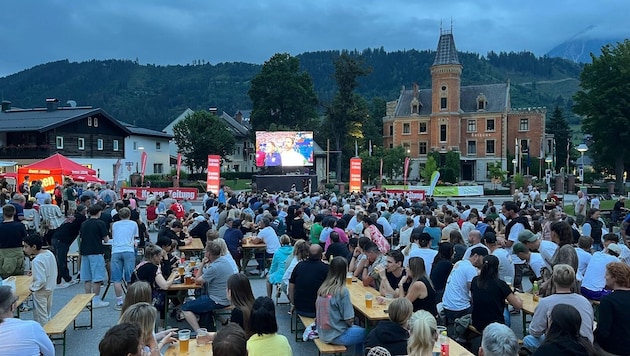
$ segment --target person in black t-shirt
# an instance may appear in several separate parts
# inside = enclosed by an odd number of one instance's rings
[[[0,276],[4,279],[10,276],[24,274],[24,254],[22,248],[22,242],[27,235],[25,225],[19,222],[13,220],[16,213],[15,207],[10,204],[2,206],[3,216],[3,222],[0,226],[0,256],[3,261],[0,265]]]
[[[104,257],[105,249],[103,244],[109,241],[108,228],[104,222],[99,219],[101,214],[101,208],[98,204],[89,208],[88,212],[90,216],[81,226],[80,231],[81,236],[80,253],[82,258],[81,273],[82,280],[85,281],[85,293],[94,293],[93,308],[99,308],[108,306],[109,302],[105,302],[100,299],[100,286],[107,276]]]
[[[389,294],[393,296],[397,295],[399,291],[396,291],[401,280],[406,274],[405,270],[403,267],[404,255],[398,250],[391,250],[387,252],[386,257],[387,261],[385,269],[379,269],[380,282],[380,288],[379,290],[381,295],[385,296]]]
[[[55,230],[52,236],[52,244],[55,249],[58,269],[57,284],[58,284],[57,288],[65,288],[78,282],[78,281],[71,278],[67,263],[67,257],[70,247],[79,234],[82,223],[86,220],[86,207],[83,205],[79,205],[76,210],[74,216],[66,218],[66,221]],[[62,284],[62,278],[64,281]]]
[[[328,272],[329,266],[325,263],[321,261],[322,257],[322,247],[317,244],[312,244],[309,249],[309,258],[297,264],[292,273],[289,282],[289,298],[297,313],[300,315],[314,318],[316,313],[315,303],[317,298],[317,291],[326,278]]]
[[[346,244],[340,241],[339,235],[337,231],[332,231],[329,236],[332,242],[328,247],[326,251],[326,257],[328,261],[333,257],[339,256],[343,257],[347,259],[350,253]]]

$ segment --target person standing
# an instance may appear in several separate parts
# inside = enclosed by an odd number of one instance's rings
[[[75,212],[74,216],[69,218],[55,230],[52,236],[52,243],[56,253],[58,271],[57,278],[57,288],[66,288],[74,284],[78,283],[78,279],[73,279],[71,278],[67,263],[67,257],[70,247],[78,236],[81,228],[82,223],[86,220],[86,207],[80,204]],[[51,204],[51,206],[56,207],[60,212],[59,208]]]
[[[107,243],[109,241],[108,228],[105,223],[100,219],[101,209],[99,205],[89,207],[88,212],[90,216],[81,226],[80,231],[81,236],[80,249],[80,253],[82,260],[81,271],[80,271],[82,279],[85,283],[85,292],[95,294],[92,304],[94,308],[100,308],[109,306],[109,302],[102,301],[100,297],[100,288],[107,275],[104,256],[105,250],[103,242]]]
[[[0,226],[0,257],[0,277],[4,279],[10,276],[24,274],[24,255],[22,249],[22,243],[27,235],[25,225],[14,220],[16,209],[12,204],[7,204],[2,207],[3,217],[3,222]]]
[[[55,257],[53,253],[46,249],[42,249],[43,243],[43,238],[35,233],[26,237],[24,241],[24,254],[28,256],[35,256],[31,262],[32,268],[32,282],[29,288],[33,295],[34,309],[33,317],[36,322],[43,326],[50,320],[52,311],[52,300],[57,278],[57,266]]]
[[[586,219],[586,215],[588,206],[588,203],[586,197],[581,190],[577,192],[578,198],[578,199],[575,204],[576,224],[581,227],[584,223]]]
[[[73,215],[76,208],[77,191],[74,187],[74,182],[67,182],[67,186],[64,190],[64,196],[63,194],[64,199],[65,211],[66,216],[70,216]]]
[[[52,199],[51,194],[46,192],[44,187],[43,186],[39,188],[39,193],[38,191],[35,195],[35,198],[37,202],[37,204],[41,206],[41,205],[45,204],[45,201]]]
[[[41,222],[42,226],[45,226],[45,230],[46,232],[44,236],[45,241],[52,244],[52,236],[54,236],[55,230],[61,226],[64,223],[65,217],[59,206],[53,204],[50,198],[44,200],[44,203],[39,206],[39,213],[41,217]],[[53,244],[53,247],[57,248]]]
[[[113,223],[111,228],[112,234],[111,278],[114,283],[114,287],[116,298],[116,304],[114,309],[121,310],[123,303],[123,297],[122,279],[128,283],[131,281],[131,275],[135,266],[135,239],[139,237],[139,233],[138,224],[134,221],[130,220],[131,212],[129,208],[123,208],[117,213],[121,220]]]

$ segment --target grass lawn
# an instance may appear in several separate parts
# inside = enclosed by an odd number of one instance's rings
[[[600,210],[612,210],[614,206],[614,205],[617,200],[601,200],[600,203]],[[573,204],[568,204],[563,206],[563,211],[569,215],[574,215],[574,208]],[[628,201],[625,202],[625,207],[629,209],[630,205]]]
[[[225,180],[225,185],[229,186],[232,190],[246,190],[251,189],[251,179],[241,179],[235,180],[229,179],[231,180]]]

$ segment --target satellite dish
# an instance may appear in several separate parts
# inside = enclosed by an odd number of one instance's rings
[[[69,106],[73,108],[77,106],[77,105],[76,101],[72,100],[68,100],[67,103]]]

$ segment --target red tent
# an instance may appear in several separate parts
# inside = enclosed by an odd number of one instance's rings
[[[104,180],[92,175],[74,175],[70,177],[75,181],[79,182],[96,183],[100,183],[102,184],[107,183]]]
[[[30,181],[41,180],[42,184],[46,191],[51,192],[55,189],[55,183],[63,183],[65,176],[84,175],[95,175],[96,171],[79,164],[69,159],[62,155],[57,153],[47,158],[23,167],[18,168],[18,185],[24,181],[24,177],[28,175]]]

